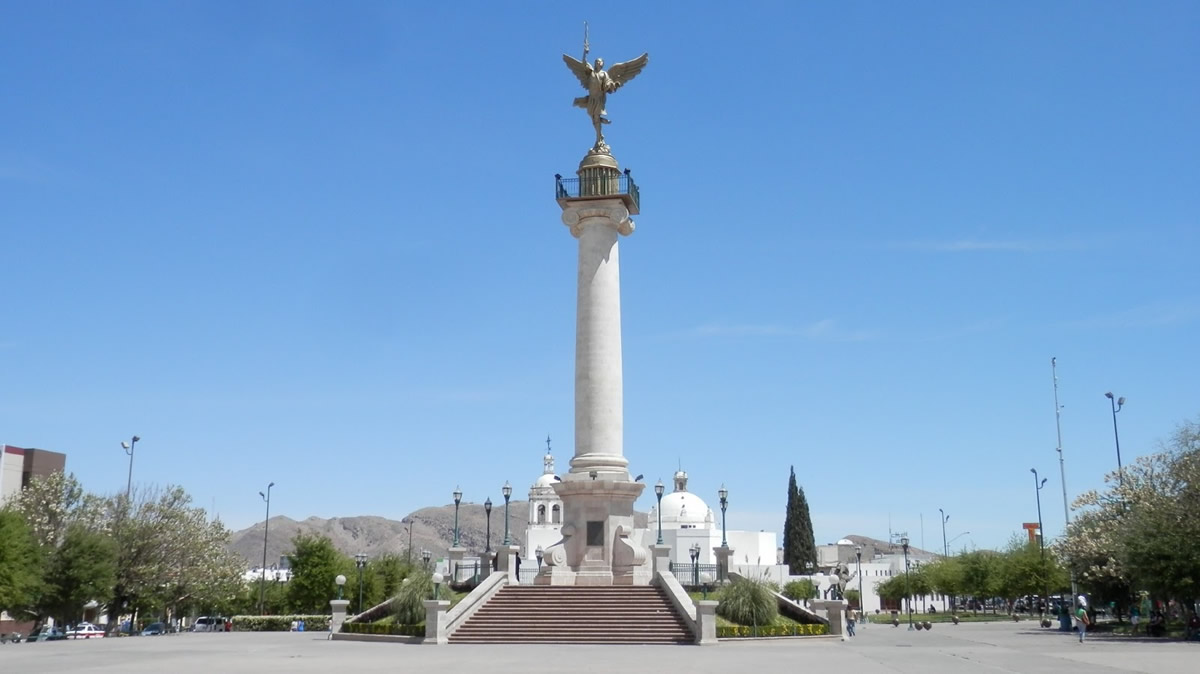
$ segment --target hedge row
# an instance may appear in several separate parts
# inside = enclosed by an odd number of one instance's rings
[[[821,624],[794,624],[790,625],[771,625],[758,627],[734,625],[717,625],[717,638],[768,637],[801,636],[824,635],[828,634],[828,626]]]
[[[304,621],[306,631],[328,631],[331,616],[325,615],[279,615],[257,616],[244,615],[232,617],[233,631],[290,631],[293,622]]]
[[[343,624],[342,633],[386,635],[425,637],[425,625],[405,625],[389,624],[348,622]]]

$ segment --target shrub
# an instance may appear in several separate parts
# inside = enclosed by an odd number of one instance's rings
[[[306,631],[323,631],[328,630],[331,616],[325,615],[279,615],[257,616],[242,615],[232,617],[233,631],[290,631],[292,622],[304,621]]]
[[[742,625],[717,625],[717,638],[773,637],[828,635],[828,627],[823,624],[792,624],[788,625],[746,626]]]
[[[342,632],[346,633],[363,634],[390,635],[424,637],[426,627],[422,624],[410,624],[412,625],[389,623],[349,623],[343,623]]]
[[[790,599],[797,602],[802,602],[816,596],[816,589],[811,580],[807,579],[802,579],[789,582],[783,588],[781,594]]]
[[[723,589],[717,610],[717,614],[732,622],[741,625],[767,625],[773,622],[778,614],[776,599],[767,583],[760,580],[745,578],[737,578]]]

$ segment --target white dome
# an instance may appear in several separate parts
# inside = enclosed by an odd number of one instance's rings
[[[857,544],[854,541],[844,538],[838,541],[837,541],[836,545],[841,546],[852,546]]]
[[[662,502],[662,520],[664,528],[700,527],[712,521],[711,511],[703,499],[693,493],[681,491],[663,495]]]
[[[533,485],[535,488],[542,487],[552,487],[554,483],[558,481],[553,474],[545,473],[539,477]]]

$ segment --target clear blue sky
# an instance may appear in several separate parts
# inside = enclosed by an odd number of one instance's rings
[[[650,52],[648,69],[609,100],[612,150],[643,187],[637,233],[622,241],[626,450],[633,472],[668,481],[679,460],[710,505],[722,481],[731,491],[730,527],[781,530],[789,464],[794,464],[810,502],[819,543],[853,533],[886,537],[890,523],[937,548],[939,506],[977,547],[1000,545],[1036,515],[1031,466],[1052,478],[1042,500],[1048,534],[1063,527],[1049,358],[1058,356],[1068,487],[1072,494],[1097,486],[1116,463],[1106,390],[1129,398],[1119,417],[1124,460],[1146,453],[1200,409],[1200,272],[1200,6],[1187,2],[626,4],[587,16],[568,3],[20,2],[0,2],[0,251],[5,269],[0,291],[0,442],[58,450],[90,490],[122,490],[128,464],[118,442],[138,433],[135,483],[180,483],[234,528],[262,519],[259,491],[274,480],[273,512],[291,516],[402,515],[421,506],[448,503],[456,483],[469,501],[498,500],[506,478],[521,496],[539,472],[547,433],[563,470],[572,450],[576,242],[560,222],[551,176],[572,173],[592,134],[561,52],[580,55],[583,19],[590,19],[592,54],[612,63]]]

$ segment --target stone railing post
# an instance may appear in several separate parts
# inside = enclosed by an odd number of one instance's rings
[[[489,551],[479,553],[479,578],[480,582],[488,578],[492,572],[492,560],[495,556],[496,553]]]
[[[726,582],[729,578],[730,562],[735,549],[727,546],[718,546],[713,548],[717,564],[717,582],[720,583]]]
[[[450,547],[448,550],[448,574],[447,583],[456,582],[461,580],[458,576],[458,569],[461,565],[467,550],[462,547]]]
[[[426,609],[425,630],[425,645],[443,645],[448,643],[447,624],[446,618],[450,603],[446,600],[427,600],[422,603]]]
[[[498,558],[498,572],[506,574],[508,579],[508,584],[518,584],[516,559],[521,547],[515,545],[502,546],[497,550]],[[536,565],[534,569],[526,569],[523,573],[528,573],[537,574]]]
[[[697,601],[697,633],[696,644],[701,645],[714,645],[718,643],[716,630],[717,622],[716,610],[719,602],[708,600]]]
[[[669,568],[671,547],[665,544],[663,545],[651,545],[650,547],[652,558],[652,575],[657,576],[660,572],[665,574],[670,572]]]
[[[330,622],[330,635],[335,634],[340,632],[343,624],[346,620],[348,604],[351,602],[345,599],[336,599],[330,601],[332,616]]]

